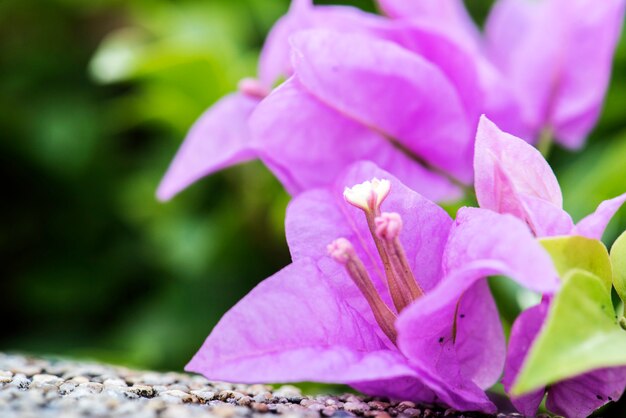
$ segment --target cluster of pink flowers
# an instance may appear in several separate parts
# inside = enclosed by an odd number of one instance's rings
[[[347,384],[365,393],[446,405],[460,410],[497,411],[484,392],[501,379],[509,391],[561,285],[557,268],[537,238],[576,235],[599,240],[609,220],[626,199],[626,194],[600,204],[598,210],[576,224],[562,208],[562,194],[555,175],[535,146],[552,139],[566,148],[580,148],[597,120],[609,81],[613,52],[620,34],[626,1],[622,0],[497,0],[482,31],[473,23],[460,0],[378,0],[383,16],[344,6],[314,6],[310,0],[294,0],[288,13],[275,24],[261,53],[257,79],[242,79],[238,91],[217,102],[194,125],[159,187],[158,196],[165,201],[202,176],[231,165],[258,158],[275,174],[293,198],[286,214],[286,232],[293,263],[263,282],[226,314],[186,368],[212,379],[239,382],[285,382],[314,381]],[[548,387],[548,409],[570,417],[584,417],[625,390],[626,368],[599,369]],[[507,342],[486,277],[505,274],[524,287],[544,296],[541,303],[521,313]],[[434,202],[454,201],[473,186],[480,207],[460,209],[454,220]],[[522,413],[534,415],[547,390],[543,390],[511,399]]]

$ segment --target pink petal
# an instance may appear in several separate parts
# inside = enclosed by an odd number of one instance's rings
[[[424,168],[395,147],[381,135],[346,117],[324,104],[303,89],[296,78],[292,78],[279,87],[259,105],[251,117],[250,122],[255,147],[260,150],[261,157],[293,195],[307,189],[329,185],[349,165],[360,160],[370,160],[391,171],[409,185],[430,198],[437,200],[444,200],[460,196],[458,188],[442,177]]]
[[[398,332],[398,344],[400,349],[418,369],[440,377],[442,384],[452,393],[462,394],[463,399],[486,400],[484,390],[497,381],[504,365],[505,341],[496,306],[484,278],[488,275],[499,274],[502,270],[502,264],[491,262],[477,262],[468,265],[444,278],[441,284],[402,312],[396,324]],[[463,405],[452,405],[457,408]]]
[[[286,78],[292,75],[293,71],[291,63],[291,47],[289,43],[289,38],[299,31],[316,28],[327,28],[340,31],[351,32],[375,32],[383,23],[381,17],[362,11],[356,7],[336,6],[313,6],[312,0],[293,0],[289,12],[278,20],[268,35],[260,55],[259,64],[259,77],[264,84],[269,87],[276,83],[282,77]]]
[[[472,137],[470,133],[472,122],[465,113],[462,103],[454,87],[440,70],[424,59],[393,43],[358,34],[340,34],[326,30],[299,32],[292,39],[294,50],[294,67],[299,78],[308,91],[343,114],[394,139],[426,161],[464,181],[471,180]]]
[[[381,294],[389,303],[390,300],[382,273],[383,269],[362,212],[343,201],[343,189],[373,178],[388,179],[391,183],[391,192],[381,207],[384,211],[397,212],[403,217],[403,229],[400,238],[412,268],[421,287],[427,291],[433,288],[441,278],[441,259],[447,235],[453,221],[441,208],[405,186],[393,176],[370,163],[356,163],[339,176],[334,187],[322,190],[315,190],[304,193],[295,198],[288,207],[286,219],[286,233],[293,260],[311,258],[317,261],[320,269],[329,277],[334,278],[332,283],[338,294],[365,317],[375,323],[370,309],[356,287],[344,272],[344,268],[327,256],[326,246],[337,238],[343,237],[351,241],[367,268]]]
[[[392,18],[401,19],[406,19],[431,22],[435,26],[439,27],[447,34],[471,47],[472,49],[477,48],[480,42],[480,34],[478,28],[467,12],[461,0],[448,0],[444,1],[436,0],[421,0],[417,1],[397,0],[377,0],[377,2],[384,13]]]
[[[483,116],[480,121],[477,134],[474,159],[475,187],[477,198],[481,207],[501,213],[508,213],[526,221],[535,229],[548,231],[557,217],[559,225],[567,222],[568,215],[562,211],[562,194],[557,180],[552,170],[541,154],[536,149],[520,139],[501,131],[493,122]]]
[[[626,367],[617,368],[601,369],[570,379],[557,383],[549,388],[546,406],[553,413],[567,417],[576,418],[586,418],[596,410],[611,401],[617,401],[623,393],[626,387]]]
[[[200,373],[213,380],[250,383],[313,381],[337,383],[348,383],[416,376],[399,353],[388,350],[377,336],[375,329],[341,301],[341,296],[334,292],[322,274],[311,260],[301,259],[261,283],[225,315],[211,333],[199,351],[187,366],[185,370]]]
[[[248,127],[248,117],[256,106],[259,100],[240,94],[232,94],[223,98],[203,114],[190,130],[159,186],[156,196],[161,200],[168,200],[195,181],[211,173],[232,165],[252,159],[257,155],[250,145],[250,135]]]
[[[456,269],[462,269],[466,264],[478,261],[488,261],[501,263],[503,269],[500,273],[510,277],[528,289],[542,293],[552,293],[559,288],[560,282],[556,271],[550,257],[533,236],[525,224],[513,216],[500,214],[487,210],[472,208],[461,208],[457,214],[456,222],[450,233],[443,260],[444,272],[450,273]]]
[[[578,222],[578,224],[573,228],[572,233],[574,235],[580,235],[588,238],[600,240],[610,220],[626,201],[626,193],[609,200],[602,202],[598,207],[595,212],[587,216]]]
[[[548,310],[548,304],[547,301],[530,308],[521,313],[514,323],[511,332],[503,379],[502,382],[506,391],[510,391],[521,368],[524,360],[540,330]],[[545,394],[545,389],[541,389],[534,392],[518,397],[511,397],[512,402],[518,411],[526,416],[535,416],[540,404]]]
[[[518,0],[499,0],[493,8],[486,25],[487,48],[492,59],[506,75],[521,101],[524,119],[536,138],[542,129],[551,128],[559,142],[570,148],[580,147],[597,119],[610,77],[612,58],[623,20],[624,0],[607,0],[600,3],[588,0],[564,0],[542,1]]]

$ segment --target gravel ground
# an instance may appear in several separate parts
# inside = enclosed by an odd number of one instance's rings
[[[47,360],[0,353],[0,418],[95,417],[182,418],[210,417],[225,418],[262,418],[269,414],[292,418],[342,418],[355,416],[385,418],[448,417],[488,417],[480,414],[457,412],[429,406],[417,405],[411,402],[397,402],[382,398],[373,398],[348,394],[337,396],[303,396],[299,389],[292,386],[284,386],[274,389],[264,385],[238,385],[210,382],[199,376],[171,372],[163,373],[140,371],[93,363],[84,363],[62,360]],[[521,417],[516,414],[499,414],[498,418]]]

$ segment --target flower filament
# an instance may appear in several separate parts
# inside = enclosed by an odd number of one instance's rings
[[[348,274],[364,296],[370,306],[378,324],[390,340],[395,343],[396,333],[394,324],[397,314],[418,298],[424,293],[416,281],[408,261],[405,251],[398,238],[403,226],[401,215],[395,213],[381,212],[380,207],[390,192],[390,181],[374,179],[344,190],[344,197],[347,202],[363,211],[372,237],[383,265],[388,289],[395,309],[395,313],[384,301],[378,293],[362,261],[357,254],[352,244],[346,238],[339,238],[328,246],[328,253],[334,260],[344,265]]]

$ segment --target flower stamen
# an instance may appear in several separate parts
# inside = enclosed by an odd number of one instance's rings
[[[396,319],[396,316],[385,303],[380,296],[375,287],[363,263],[357,254],[351,242],[344,238],[339,238],[327,246],[328,254],[337,262],[344,265],[349,276],[357,286],[366,299],[371,309],[378,324],[387,337],[395,344],[397,336],[394,324]]]
[[[399,289],[403,296],[403,308],[424,294],[415,277],[411,269],[404,249],[399,239],[399,235],[402,229],[403,225],[401,216],[397,213],[390,213],[386,212],[375,218],[376,234],[383,242],[384,248],[388,255],[391,267],[397,280]]]

